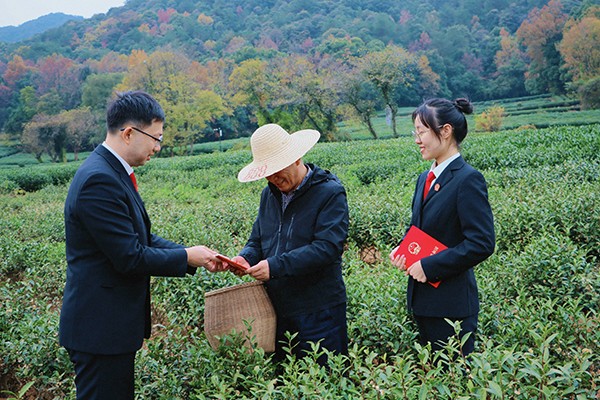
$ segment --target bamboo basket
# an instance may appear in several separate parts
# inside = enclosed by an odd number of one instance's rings
[[[217,349],[220,343],[219,337],[228,334],[232,334],[232,330],[246,337],[245,343],[250,349],[250,341],[248,337],[248,330],[243,320],[251,325],[252,329],[250,334],[256,337],[256,342],[259,347],[263,348],[265,352],[275,352],[276,314],[262,282],[254,281],[219,289],[205,293],[204,330],[210,345],[213,349]]]

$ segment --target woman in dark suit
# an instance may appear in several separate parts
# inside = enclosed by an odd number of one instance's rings
[[[473,268],[492,254],[496,245],[492,212],[488,199],[486,182],[482,174],[464,161],[459,152],[461,143],[467,134],[467,123],[465,115],[473,112],[472,104],[466,99],[451,100],[436,98],[426,101],[412,113],[415,130],[413,136],[424,160],[434,160],[430,170],[423,172],[418,178],[413,198],[411,223],[447,246],[447,249],[407,265],[404,255],[394,256],[397,248],[390,253],[392,264],[405,271],[409,278],[407,293],[407,306],[418,325],[420,344],[431,343],[433,350],[440,350],[451,336],[455,336],[454,327],[445,320],[461,323],[460,337],[470,334],[462,348],[462,354],[467,355],[473,351],[479,311],[478,291]],[[438,288],[428,283],[440,281]]]

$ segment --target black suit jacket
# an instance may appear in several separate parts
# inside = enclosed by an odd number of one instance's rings
[[[64,208],[66,243],[67,273],[60,322],[59,337],[61,345],[69,349],[96,354],[119,354],[137,351],[141,346],[144,338],[150,335],[150,276],[184,276],[187,270],[187,256],[184,247],[152,234],[150,221],[141,198],[119,160],[103,146],[99,146],[82,164],[76,173],[70,186]]]
[[[473,268],[491,255],[495,246],[495,236],[492,212],[488,200],[487,188],[484,176],[459,157],[451,162],[435,182],[424,201],[422,197],[423,189],[428,171],[421,174],[418,179],[413,199],[411,223],[446,245],[449,249],[421,260],[425,274],[430,281],[442,281],[437,289],[427,283],[420,283],[410,278],[408,284],[407,297],[408,307],[415,315],[433,317],[463,318],[478,313],[479,309],[478,291]]]

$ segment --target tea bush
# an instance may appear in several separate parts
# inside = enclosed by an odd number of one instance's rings
[[[310,356],[300,361],[291,356],[277,367],[260,348],[248,353],[239,338],[215,351],[209,345],[203,333],[204,292],[250,280],[226,273],[214,275],[200,269],[194,276],[181,279],[152,278],[154,331],[136,357],[136,392],[139,399],[328,399],[351,398],[374,399],[593,399],[600,396],[600,305],[599,224],[600,124],[583,127],[560,127],[470,134],[460,150],[466,159],[486,176],[497,236],[496,253],[475,269],[480,290],[481,308],[476,350],[468,361],[459,356],[454,363],[448,357],[458,354],[458,338],[448,344],[447,353],[434,353],[416,343],[417,330],[405,306],[406,277],[386,260],[391,249],[397,245],[410,220],[410,205],[417,175],[428,168],[410,137],[385,140],[318,144],[304,159],[336,173],[346,187],[350,209],[349,237],[344,257],[344,273],[348,294],[349,355],[330,357],[328,370],[320,367],[314,360],[324,351],[316,345]],[[64,350],[58,346],[57,330],[65,273],[63,207],[69,180],[79,163],[68,165],[4,168],[0,180],[0,376],[0,389],[16,393],[23,387],[29,399],[74,399],[73,369]],[[157,234],[185,244],[205,244],[233,257],[242,248],[250,233],[264,181],[242,184],[236,178],[238,170],[252,159],[248,148],[198,156],[156,159],[136,170],[141,193]]]

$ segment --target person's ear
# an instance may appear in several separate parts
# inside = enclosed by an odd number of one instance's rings
[[[131,127],[127,127],[120,130],[120,135],[123,140],[127,143],[129,143],[131,140],[132,131],[133,131]]]
[[[452,125],[448,124],[444,124],[440,129],[441,137],[445,139],[451,139],[452,137],[452,132],[453,128]]]

